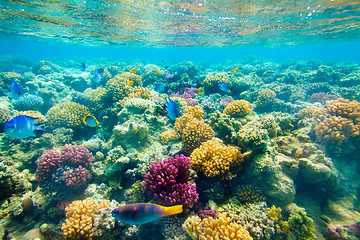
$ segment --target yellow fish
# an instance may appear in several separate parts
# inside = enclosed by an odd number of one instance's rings
[[[135,73],[139,70],[135,68],[131,68],[129,71],[129,72],[134,73]]]
[[[151,71],[153,72],[151,73],[156,74],[160,74],[161,72],[162,71],[158,69],[155,69]]]
[[[130,81],[127,82],[128,87],[129,86],[131,86],[135,83],[134,82],[130,80]]]
[[[180,77],[184,78],[188,78],[190,76],[186,73],[184,73],[180,75],[182,76]]]
[[[240,71],[244,68],[237,67],[233,69],[231,69],[231,73],[237,73],[235,72]]]
[[[83,123],[87,126],[92,127],[96,127],[99,123],[97,119],[93,116],[89,114],[87,115],[83,118]]]
[[[202,88],[203,87],[199,87],[196,92],[198,93],[196,94],[200,94],[203,93]]]

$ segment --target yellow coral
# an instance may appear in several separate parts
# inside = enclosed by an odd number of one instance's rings
[[[106,96],[106,89],[102,87],[99,87],[95,89],[88,88],[84,91],[84,95],[87,100],[91,102],[91,109],[95,112],[102,109],[103,107],[103,103],[104,99]]]
[[[230,168],[237,166],[243,161],[243,156],[237,147],[229,146],[225,146],[216,141],[210,140],[205,142],[198,148],[194,150],[190,156],[190,161],[193,167],[196,171],[200,171],[204,173],[208,177],[212,177],[216,176],[221,175],[227,178],[231,177],[230,172]]]
[[[74,201],[65,209],[66,213],[66,222],[62,226],[63,235],[65,239],[78,240],[88,240],[92,239],[93,231],[94,215],[98,213],[99,210],[108,206],[110,202],[107,199],[99,203],[95,199],[88,198],[82,201]]]
[[[133,86],[141,85],[142,83],[142,81],[141,76],[138,75],[134,73],[130,72],[123,72],[122,71],[121,76],[127,78],[129,82],[130,81],[134,82],[133,83]]]
[[[165,131],[160,135],[161,143],[165,145],[169,143],[170,136],[170,132],[169,131]]]
[[[258,107],[264,107],[270,104],[274,101],[276,97],[276,93],[273,91],[269,89],[263,89],[258,93],[258,97],[256,101],[257,108]]]
[[[237,100],[228,104],[226,107],[223,111],[223,113],[224,113],[231,116],[244,116],[252,112],[253,108],[251,105],[251,103],[245,100]]]
[[[310,106],[302,109],[298,112],[298,116],[303,119],[306,118],[312,118],[317,119],[325,114],[326,114],[327,110],[326,108],[319,108],[315,106]]]
[[[187,154],[191,154],[193,150],[197,148],[204,142],[213,138],[215,134],[214,132],[209,125],[203,122],[191,117],[187,123],[186,124],[184,129],[182,133],[182,145],[183,149]]]
[[[197,105],[198,106],[191,107],[193,106],[189,106],[185,108],[184,113],[184,114],[188,114],[199,120],[202,120],[204,115],[204,112],[202,107]]]
[[[47,113],[47,121],[51,127],[55,128],[58,127],[69,127],[71,128],[80,126],[82,124],[82,120],[86,115],[90,114],[90,113],[87,107],[83,105],[73,102],[63,102],[51,107]]]
[[[195,215],[188,218],[183,225],[183,229],[190,235],[192,239],[197,240],[206,240],[210,239],[217,240],[221,240],[225,239],[230,240],[251,240],[253,239],[245,228],[235,223],[230,223],[230,220],[224,213],[217,218],[208,217],[202,220],[197,216]]]
[[[276,208],[274,205],[270,208],[267,208],[266,212],[268,217],[271,218],[269,219],[275,222],[279,222],[280,221],[282,217],[281,212],[282,211],[280,207]]]
[[[315,127],[315,132],[317,139],[317,141],[324,141],[328,143],[333,144],[340,145],[350,137],[354,137],[359,135],[359,125],[354,125],[352,121],[346,118],[339,116],[340,117],[333,116],[330,118],[328,118],[323,121]]]
[[[105,87],[108,93],[113,98],[114,102],[117,102],[128,96],[131,90],[127,83],[129,80],[126,76],[118,74],[107,82]]]

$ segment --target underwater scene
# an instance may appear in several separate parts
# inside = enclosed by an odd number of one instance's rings
[[[207,240],[271,240],[351,240],[360,239],[360,3],[356,0],[181,0],[167,1],[145,0],[33,0],[0,0],[0,240]]]

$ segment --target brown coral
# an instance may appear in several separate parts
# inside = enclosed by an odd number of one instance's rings
[[[224,113],[231,116],[239,117],[244,116],[252,112],[253,110],[253,106],[252,108],[251,103],[245,100],[237,100],[228,104],[227,107],[223,110],[223,114]]]
[[[326,114],[327,113],[327,109],[325,108],[319,108],[315,106],[310,106],[302,109],[298,112],[298,116],[302,119],[307,118],[312,118],[317,119],[322,116]]]
[[[205,123],[194,118],[189,118],[189,120],[186,124],[184,129],[182,133],[182,145],[183,149],[187,154],[191,154],[193,150],[197,148],[204,142],[213,138],[215,134],[214,132],[209,125]]]
[[[109,80],[106,84],[105,88],[106,88],[108,94],[113,98],[114,102],[117,102],[128,96],[130,92],[131,91],[129,86],[127,84],[129,80],[126,76],[117,74],[114,78],[113,78]]]
[[[92,239],[93,231],[94,215],[97,214],[100,209],[105,208],[109,205],[109,201],[105,200],[99,203],[95,199],[88,198],[82,201],[75,201],[70,204],[66,209],[66,222],[62,226],[63,235],[65,239],[78,240],[88,240]]]
[[[185,108],[184,113],[184,114],[188,114],[199,120],[202,120],[204,116],[204,112],[202,107],[197,105],[198,106],[189,106]]]
[[[236,240],[234,239],[241,240],[251,240],[253,239],[250,235],[248,231],[240,225],[235,223],[231,223],[229,218],[225,214],[221,214],[218,218],[208,217],[210,218],[204,218],[202,221],[200,217],[195,215],[188,218],[183,225],[183,229],[190,235],[192,239],[199,240],[204,240],[211,239],[218,240],[227,239],[232,240],[230,239]]]
[[[216,141],[210,140],[205,142],[198,148],[194,150],[190,156],[190,161],[193,167],[196,171],[200,171],[204,173],[208,177],[212,177],[216,176],[221,175],[226,178],[231,178],[230,169],[232,167],[238,166],[243,160],[243,156],[237,147],[229,146],[225,146]]]

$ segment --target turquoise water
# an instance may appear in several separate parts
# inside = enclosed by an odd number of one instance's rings
[[[360,155],[360,1],[311,1],[233,0],[223,1],[115,1],[111,0],[95,1],[28,1],[0,1],[0,239],[82,239],[132,239],[136,240],[161,239],[360,239]]]

